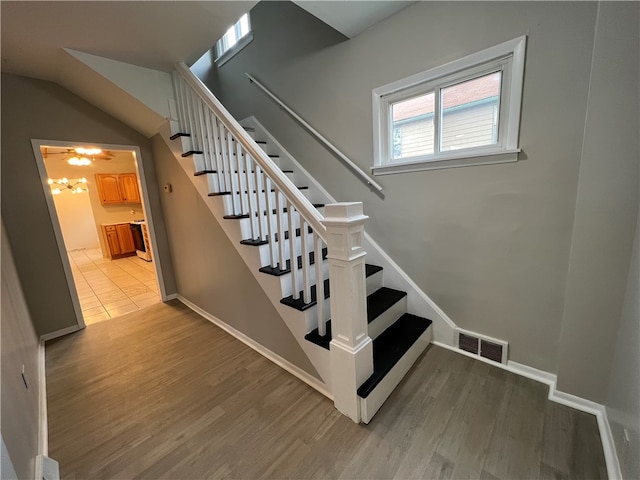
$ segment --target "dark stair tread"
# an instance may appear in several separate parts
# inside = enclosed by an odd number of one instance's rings
[[[311,297],[309,303],[304,303],[303,293],[301,291],[298,299],[294,299],[292,295],[285,297],[280,300],[280,303],[291,307],[296,309],[300,311],[304,311],[316,304],[317,300],[316,285],[312,285],[311,288]],[[324,299],[329,298],[330,294],[329,278],[324,281]]]
[[[240,241],[240,244],[251,246],[259,246],[264,245],[269,243],[268,240],[256,239],[246,239]]]
[[[202,170],[196,171],[194,172],[194,176],[199,176],[207,174],[213,174],[218,172],[216,170],[212,170],[204,169],[206,170]]]
[[[325,206],[325,204],[321,203],[315,203],[312,205],[316,208],[324,208]],[[283,213],[287,213],[288,211],[288,210],[285,206],[282,210]],[[274,216],[277,212],[276,208],[272,209],[272,214],[274,214]],[[263,215],[266,215],[267,213],[266,209],[264,212],[263,210]]]
[[[304,303],[303,296],[303,292],[301,291],[298,299],[294,299],[292,295],[285,297],[280,300],[280,303],[291,307],[296,309],[300,311],[304,311],[309,308],[316,304],[316,287],[314,284],[311,288],[311,299],[310,303]],[[329,278],[324,281],[324,287],[325,299],[329,298],[330,294],[329,283]],[[368,270],[365,268],[366,276],[369,276]]]
[[[181,154],[182,157],[187,157],[191,156],[195,154],[203,154],[203,151],[197,150],[190,150]]]
[[[273,267],[269,265],[261,267],[258,271],[274,276],[280,276],[290,272],[290,259],[287,259],[285,264],[286,268],[282,271],[279,266]],[[315,264],[315,252],[309,252],[309,261],[310,265]],[[302,268],[302,255],[297,257],[297,268],[300,269]],[[327,248],[322,248],[322,256],[323,260],[326,259],[327,253]]]
[[[319,333],[318,328],[306,334],[304,338],[309,341],[319,346],[328,350],[330,349],[330,342],[332,338],[331,320],[326,321],[326,333],[323,337]]]
[[[208,196],[212,197],[226,195],[231,195],[231,192],[227,192],[229,191],[225,192],[212,192],[208,193]]]
[[[365,264],[366,272],[365,276],[368,277],[378,272],[383,270],[383,267],[377,265]]]
[[[310,188],[307,186],[297,186],[296,188],[299,190],[306,190]],[[252,190],[251,194],[252,193],[256,194],[256,190]],[[265,193],[265,189],[263,189],[262,188],[261,193]],[[275,192],[275,189],[271,189],[270,192]],[[245,190],[243,193],[246,194],[249,192]],[[236,190],[236,194],[238,194],[241,192],[237,191]]]
[[[406,292],[392,289],[387,287],[382,287],[368,296],[367,297],[367,317],[368,323],[370,323],[408,294]]]
[[[269,243],[268,239],[263,240],[259,239],[245,239],[239,242],[245,245],[257,246],[264,245]],[[289,240],[289,232],[288,230],[284,232],[284,236],[285,240]],[[295,230],[296,237],[300,237],[300,227]],[[278,233],[273,234],[275,238],[275,242],[278,242]],[[308,227],[308,232],[309,234],[313,233],[312,227]]]
[[[431,320],[407,313],[405,313],[392,325],[388,328],[373,341],[373,354],[374,372],[359,388],[357,392],[361,398],[366,398],[392,369],[402,357],[431,324]]]
[[[250,214],[246,214],[242,213],[244,214],[234,214],[224,215],[223,218],[226,219],[245,219],[250,217]],[[316,208],[322,208],[326,205],[322,204],[314,204],[312,205]],[[287,209],[286,207],[282,209],[282,213],[287,213]],[[277,211],[276,209],[272,209],[272,214],[276,215]],[[267,210],[263,210],[263,215],[267,215]],[[257,211],[255,215],[256,217],[258,216]]]
[[[170,140],[174,140],[181,137],[189,137],[191,136],[189,133],[179,132],[169,136]]]

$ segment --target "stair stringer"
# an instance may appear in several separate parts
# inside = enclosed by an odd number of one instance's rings
[[[192,157],[182,157],[182,145],[180,141],[167,140],[172,134],[170,122],[166,122],[161,129],[160,134],[178,162],[231,242],[269,299],[320,376],[326,391],[331,392],[331,380],[329,351],[305,340],[308,325],[312,320],[306,317],[313,315],[314,308],[301,312],[280,303],[282,292],[281,280],[277,277],[269,276],[258,271],[261,265],[259,248],[240,244],[242,237],[240,223],[236,221],[223,219],[225,214],[223,197],[210,197],[208,181],[206,175],[194,176],[194,163]]]
[[[384,285],[389,287],[407,292],[407,311],[432,320],[433,337],[432,341],[453,347],[455,347],[455,334],[458,327],[446,314],[409,276],[367,233],[365,224],[365,250],[367,254],[367,262],[383,267],[384,271]],[[281,165],[294,168],[297,182],[309,185],[311,194],[321,202],[329,204],[338,202],[322,186],[268,131],[254,116],[250,116],[239,122],[244,127],[252,127],[260,138],[267,140],[273,152],[280,155]]]

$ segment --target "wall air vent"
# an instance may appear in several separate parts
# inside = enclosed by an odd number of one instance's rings
[[[458,329],[457,334],[457,347],[461,350],[503,364],[507,364],[507,355],[508,343],[497,339]]]

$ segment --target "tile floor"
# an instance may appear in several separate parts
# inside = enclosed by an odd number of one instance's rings
[[[135,256],[112,260],[103,258],[100,249],[81,249],[68,252],[73,276],[75,281],[84,318],[87,325],[119,316],[145,307],[160,302],[160,298],[153,263],[145,261]]]

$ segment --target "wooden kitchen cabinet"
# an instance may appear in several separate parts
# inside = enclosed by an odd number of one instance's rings
[[[134,173],[125,173],[121,174],[95,174],[96,184],[100,200],[103,205],[112,205],[133,203],[137,204],[141,203],[137,175]]]
[[[119,179],[121,191],[123,198],[124,203],[141,203],[140,194],[138,183],[137,175],[134,173],[127,173],[125,174],[120,174]]]
[[[110,257],[113,258],[134,255],[136,251],[130,224],[128,223],[122,223],[124,224],[108,225],[103,225],[103,229]]]

